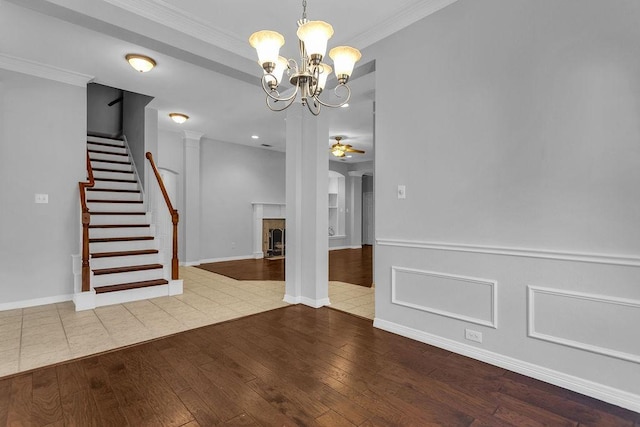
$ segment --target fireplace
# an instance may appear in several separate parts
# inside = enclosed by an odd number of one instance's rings
[[[280,257],[285,255],[285,240],[286,242],[285,222],[285,218],[271,218],[269,219],[263,219],[263,228],[262,251],[265,258]]]
[[[252,202],[253,218],[253,256],[257,259],[269,256],[267,253],[269,249],[269,228],[282,230],[282,238],[280,239],[279,233],[276,233],[276,240],[272,240],[275,244],[277,239],[281,241],[281,245],[273,245],[273,249],[280,249],[284,256],[285,232],[285,226],[286,208],[285,204],[279,203],[270,203]],[[265,227],[264,220],[272,220],[277,222],[270,223]],[[280,255],[273,255],[272,258]]]

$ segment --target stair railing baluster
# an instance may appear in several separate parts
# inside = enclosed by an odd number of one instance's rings
[[[94,186],[95,182],[89,154],[87,149],[86,158],[86,164],[88,181],[84,182],[79,182],[79,187],[81,207],[82,235],[82,292],[86,292],[90,290],[90,265],[89,242],[89,236],[90,214],[86,199],[86,189]]]
[[[172,280],[178,280],[179,278],[178,244],[178,229],[179,215],[177,210],[173,208],[172,204],[169,197],[161,177],[153,159],[152,153],[147,152],[146,157],[149,161],[163,196],[172,219],[173,229],[172,262],[172,268],[171,272]]]

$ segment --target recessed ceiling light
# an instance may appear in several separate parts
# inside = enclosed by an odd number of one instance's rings
[[[352,155],[347,155],[346,158],[352,158]]]
[[[345,108],[349,107],[349,103],[345,103],[345,104],[341,106],[341,108]]]
[[[147,72],[154,68],[158,64],[156,64],[155,60],[147,56],[138,54],[128,54],[124,57],[134,69],[140,72]]]
[[[187,121],[189,118],[190,117],[185,114],[179,113],[170,113],[169,116],[175,123],[181,124]]]
[[[259,139],[259,136],[257,135],[252,135],[251,138],[254,139]]]

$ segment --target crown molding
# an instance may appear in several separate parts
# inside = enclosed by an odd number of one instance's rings
[[[459,0],[425,0],[421,1],[417,1],[403,9],[393,16],[383,21],[378,23],[373,27],[349,40],[349,44],[358,48],[363,49],[416,22],[454,3]]]
[[[249,59],[253,60],[253,53],[246,40],[241,40],[233,35],[216,28],[212,27],[196,16],[183,11],[172,5],[161,0],[102,0],[110,4],[154,22],[214,45]]]
[[[253,61],[255,53],[250,49],[246,40],[239,39],[234,35],[209,25],[198,17],[162,0],[102,0],[112,5],[167,27],[201,40],[207,42]],[[458,0],[416,0],[393,16],[379,23],[375,23],[373,27],[351,39],[348,43],[361,49],[369,46],[417,21],[426,17],[457,1]]]
[[[0,54],[0,69],[16,72],[59,82],[76,86],[85,87],[95,77],[49,65],[1,53]]]

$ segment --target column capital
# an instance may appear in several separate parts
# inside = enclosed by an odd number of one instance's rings
[[[183,138],[189,140],[194,140],[199,141],[202,137],[205,134],[201,132],[184,130],[182,132],[183,134]]]
[[[362,178],[362,176],[368,174],[372,174],[372,171],[367,170],[364,170],[360,171],[350,171],[349,170],[348,175],[352,177],[357,177]]]

